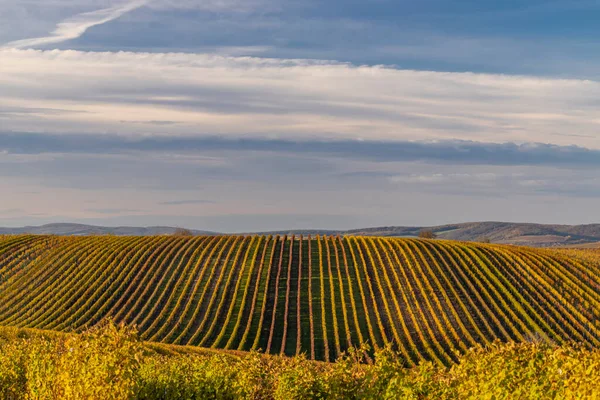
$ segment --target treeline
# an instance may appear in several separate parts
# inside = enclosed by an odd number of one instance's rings
[[[408,370],[400,355],[387,348],[379,349],[372,359],[363,348],[349,350],[334,363],[312,362],[301,356],[291,357],[261,355],[255,352],[244,355],[234,355],[223,352],[188,354],[175,346],[156,349],[142,342],[131,328],[108,323],[79,335],[33,333],[16,329],[0,328],[0,398],[8,400],[33,399],[45,400],[118,399],[406,399],[594,399],[600,384],[600,351],[568,346],[555,347],[537,342],[499,344],[494,343],[486,347],[475,347],[460,357],[458,364],[445,368],[428,361]]]

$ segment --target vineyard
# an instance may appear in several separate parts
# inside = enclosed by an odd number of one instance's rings
[[[37,236],[0,236],[0,325],[62,331],[82,331],[110,317],[115,321],[138,326],[142,340],[229,350],[259,350],[272,354],[295,355],[305,353],[309,359],[335,361],[346,349],[368,343],[373,352],[391,345],[409,367],[427,359],[441,365],[454,364],[460,354],[479,344],[488,345],[496,340],[522,342],[541,341],[559,345],[574,341],[598,347],[600,343],[600,279],[597,258],[562,252],[506,246],[445,241],[357,237],[215,236],[182,237],[172,236],[136,237],[93,236],[81,237]]]

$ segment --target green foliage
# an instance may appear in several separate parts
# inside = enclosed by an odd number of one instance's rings
[[[282,360],[285,360],[284,367],[280,369],[273,397],[276,399],[323,399],[327,397],[327,392],[324,377],[321,370],[318,365],[313,362],[308,361],[304,355]]]
[[[232,399],[236,397],[234,371],[229,365],[226,357],[218,355],[207,357],[198,357],[183,355],[175,358],[164,356],[147,357],[138,370],[134,398],[141,399]]]
[[[255,352],[235,355],[219,352],[185,354],[186,348],[172,346],[161,355],[139,340],[133,329],[108,322],[81,335],[70,334],[56,335],[5,328],[0,329],[0,397],[7,400],[36,399],[271,399],[582,399],[595,399],[600,382],[600,351],[575,345],[553,346],[542,343],[494,343],[489,346],[472,348],[449,369],[426,361],[413,368],[406,368],[401,357],[389,347],[377,350],[372,358],[366,345],[348,350],[336,363],[322,363],[307,360],[304,356],[293,357],[267,356]]]
[[[24,338],[4,339],[0,344],[0,356],[2,360],[0,372],[1,385],[0,392],[4,398],[54,399],[121,399],[131,397],[137,371],[142,354],[142,347],[133,329],[120,325],[118,326],[109,321],[81,335],[63,335],[52,338],[41,335]]]
[[[506,398],[508,393],[514,398],[558,399],[569,398],[595,398],[600,384],[600,350],[591,351],[579,346],[552,347],[546,344],[535,343],[519,344],[512,343],[504,344],[497,342],[487,348],[479,347],[472,349],[461,358],[461,363],[451,368],[449,375],[454,390],[466,398],[481,399],[489,399]]]
[[[17,342],[0,343],[0,398],[7,399],[20,399],[27,389],[27,380],[25,370],[26,360],[21,347]]]

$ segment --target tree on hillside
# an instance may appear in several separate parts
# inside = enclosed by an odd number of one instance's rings
[[[190,230],[182,228],[178,228],[173,232],[173,236],[193,236],[193,234]]]
[[[424,239],[436,239],[437,237],[437,235],[431,230],[423,230],[419,232],[418,237]]]

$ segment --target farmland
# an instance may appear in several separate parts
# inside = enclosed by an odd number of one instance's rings
[[[291,355],[306,354],[309,359],[333,361],[349,348],[368,343],[372,352],[391,346],[409,367],[427,359],[441,365],[452,365],[460,354],[479,344],[540,341],[559,345],[575,341],[595,347],[600,344],[600,284],[596,254],[576,251],[554,251],[464,242],[358,237],[214,236],[181,237],[171,236],[131,237],[97,236],[75,237],[33,236],[5,236],[0,238],[0,325],[78,333],[110,317],[116,322],[136,325],[144,341],[244,351],[257,350],[272,354]]]

